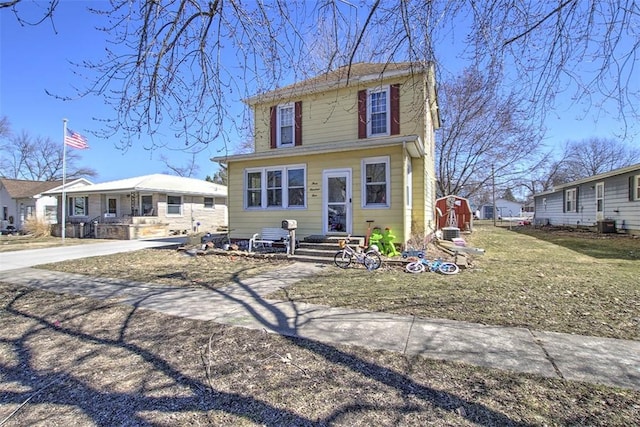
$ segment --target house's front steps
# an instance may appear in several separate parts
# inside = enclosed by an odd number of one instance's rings
[[[295,254],[288,258],[301,261],[325,263],[333,263],[334,256],[339,250],[339,240],[344,239],[344,237],[310,236],[300,241],[298,246],[295,250]],[[352,237],[351,244],[354,245],[364,243],[364,238],[356,237]]]
[[[287,257],[290,259],[306,262],[326,263],[333,264],[335,254],[340,250],[339,241],[345,237],[310,236],[299,242],[299,246],[295,249],[295,254]],[[350,244],[352,247],[363,246],[365,241],[365,236],[351,236]],[[392,259],[382,256],[383,263],[391,261]],[[400,257],[395,258],[400,259]]]

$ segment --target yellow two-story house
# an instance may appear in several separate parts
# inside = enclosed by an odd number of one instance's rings
[[[392,229],[398,243],[405,243],[413,233],[422,233],[434,225],[435,183],[434,131],[440,126],[433,65],[412,63],[356,63],[295,84],[255,96],[245,101],[254,111],[254,153],[216,157],[211,160],[227,165],[229,226],[232,238],[247,239],[265,227],[279,227],[284,219],[297,220],[297,238],[320,235],[326,236],[350,234],[364,236],[369,226]]]

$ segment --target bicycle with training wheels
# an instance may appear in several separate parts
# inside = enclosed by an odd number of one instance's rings
[[[362,251],[357,251],[349,245],[351,235],[349,235],[344,239],[339,240],[339,244],[340,250],[335,254],[334,259],[335,265],[346,270],[352,263],[359,263],[364,265],[367,270],[372,271],[378,269],[381,265],[382,261],[378,252],[374,250]]]
[[[435,260],[429,260],[425,258],[422,258],[415,261],[408,263],[405,267],[407,272],[414,273],[421,273],[427,271],[434,272],[438,272],[447,275],[451,275],[459,273],[459,268],[457,264],[450,262],[446,262],[439,258]]]

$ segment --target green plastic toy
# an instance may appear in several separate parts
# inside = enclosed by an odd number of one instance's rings
[[[370,248],[375,245],[378,249],[379,250],[381,250],[381,241],[383,237],[382,231],[379,227],[375,227],[372,231],[369,237],[369,248]]]
[[[380,242],[382,246],[381,251],[387,256],[393,257],[394,256],[399,256],[400,254],[396,249],[394,243],[396,236],[392,234],[391,230],[388,226],[384,232],[382,238]]]

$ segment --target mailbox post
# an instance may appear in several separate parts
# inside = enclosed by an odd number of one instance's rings
[[[297,228],[297,220],[289,219],[285,219],[287,220],[282,220],[282,228],[289,231],[289,237],[288,254],[294,255],[295,251],[296,242],[295,235],[295,231]]]

